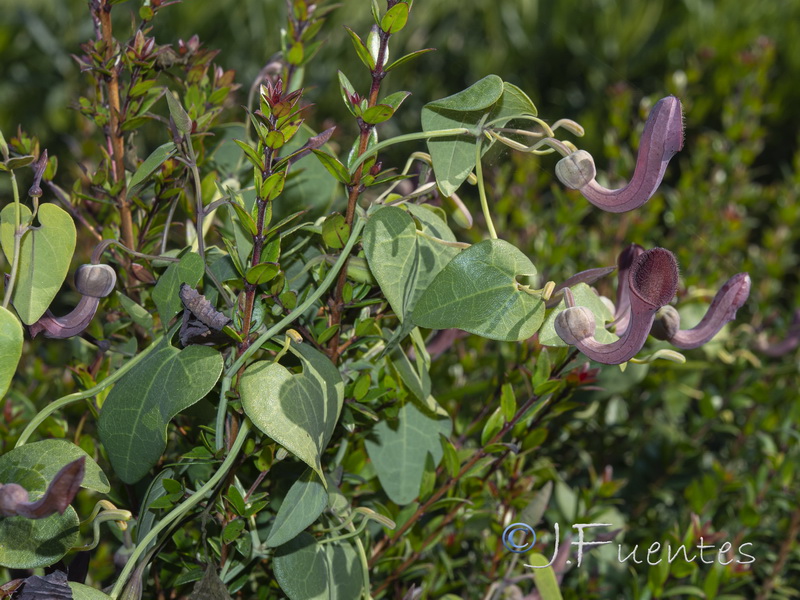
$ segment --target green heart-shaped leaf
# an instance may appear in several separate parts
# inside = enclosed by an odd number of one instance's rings
[[[382,420],[373,428],[371,436],[365,440],[365,445],[370,459],[374,465],[381,485],[391,500],[399,505],[405,505],[413,501],[420,494],[420,487],[429,454],[435,468],[443,457],[443,451],[439,435],[449,436],[452,428],[451,420],[446,415],[430,414],[421,410],[412,402],[406,402],[399,411],[397,421]]]
[[[166,428],[172,418],[201,399],[213,388],[220,376],[223,366],[222,355],[211,347],[193,345],[179,351],[165,340],[162,345],[139,363],[116,384],[103,404],[98,426],[100,437],[107,451],[114,470],[125,483],[134,483],[141,479],[158,460],[166,447]]]
[[[34,226],[21,237],[17,280],[14,289],[12,302],[23,323],[30,325],[37,321],[46,311],[65,280],[76,244],[76,230],[73,220],[67,212],[52,203],[40,204],[37,216],[40,226]],[[14,252],[15,205],[11,203],[0,212],[0,242],[8,262],[12,263]],[[21,224],[32,223],[32,213],[28,207],[20,205]]]
[[[300,359],[303,369],[302,373],[294,374],[280,364],[263,361],[255,362],[246,369],[240,383],[240,391],[243,407],[247,415],[262,432],[283,446],[313,469],[325,481],[320,462],[322,453],[327,446],[339,417],[344,398],[344,385],[338,370],[326,356],[306,345],[291,346],[290,350]]]
[[[504,341],[519,341],[531,337],[538,329],[544,318],[545,306],[541,296],[524,291],[515,279],[520,275],[532,276],[536,274],[536,268],[524,254],[508,242],[490,239],[482,241],[461,252],[440,272],[420,298],[413,312],[413,320],[418,326],[435,329],[458,328],[487,338]]]
[[[405,321],[421,295],[441,269],[460,251],[419,235],[413,218],[408,212],[396,207],[384,207],[377,210],[370,216],[364,231],[363,242],[366,257],[371,270],[395,313],[401,321]],[[422,207],[408,206],[409,210],[419,221],[424,233],[450,241],[455,241],[455,237],[444,222],[432,212]]]

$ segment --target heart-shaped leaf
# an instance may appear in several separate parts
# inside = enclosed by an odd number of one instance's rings
[[[489,239],[478,243],[461,252],[440,272],[420,298],[413,312],[413,320],[418,326],[435,329],[458,328],[487,338],[504,341],[519,341],[531,337],[538,329],[544,318],[545,306],[541,296],[522,289],[516,278],[523,275],[531,276],[536,274],[536,268],[524,254],[511,244],[502,240]]]
[[[66,554],[77,542],[79,520],[71,505],[63,514],[56,513],[43,519],[30,519],[23,517],[12,517],[0,518],[0,565],[10,568],[29,569],[53,564]],[[0,482],[4,484],[13,483],[19,484],[29,492],[29,501],[34,501],[43,495],[48,485],[61,468],[77,458],[85,457],[85,475],[81,486],[105,493],[110,489],[107,479],[94,461],[79,447],[64,440],[46,440],[15,448],[0,457]]]
[[[240,391],[243,407],[247,415],[262,432],[283,446],[313,469],[324,480],[320,459],[332,435],[343,404],[344,394],[344,385],[338,370],[326,356],[306,345],[290,345],[290,350],[300,359],[303,369],[301,373],[294,374],[281,364],[262,361],[251,364],[245,371],[240,383]]]
[[[21,239],[18,272],[12,300],[15,308],[24,324],[30,325],[37,321],[46,311],[65,280],[76,244],[76,230],[73,220],[67,212],[52,203],[40,204],[37,216],[40,225],[26,232]],[[11,203],[0,212],[0,242],[8,262],[12,263],[14,252],[15,205]],[[21,224],[32,223],[32,212],[25,206],[20,204]]]
[[[0,399],[4,396],[9,387],[22,353],[23,341],[23,332],[22,327],[19,321],[10,311],[3,307],[0,307]]]
[[[350,600],[361,597],[363,577],[358,555],[350,544],[345,541],[320,544],[309,533],[302,533],[277,549],[273,559],[273,567],[276,579],[289,600]]]
[[[424,233],[448,241],[455,241],[455,237],[442,219],[429,210],[419,206],[408,205],[408,212],[397,207],[383,207],[373,212],[366,225],[363,236],[363,244],[369,266],[396,315],[403,322],[408,317],[425,289],[447,263],[458,253],[458,249],[433,241],[418,234],[416,224],[409,212],[417,218]]]
[[[422,411],[412,402],[406,402],[400,410],[396,421],[381,420],[373,429],[371,436],[365,440],[365,444],[368,454],[376,469],[380,483],[391,500],[400,506],[410,503],[419,495],[422,478],[429,454],[434,466],[438,465],[443,455],[440,435],[449,436],[452,428],[451,420],[446,415],[430,414]]]
[[[445,98],[428,103],[422,109],[421,117],[423,132],[453,128],[474,127],[491,109],[503,94],[503,83],[500,77],[490,74],[463,91]],[[435,172],[437,184],[445,196],[451,196],[465,180],[476,164],[476,135],[461,135],[428,140],[427,144]],[[490,145],[485,144],[484,153]]]
[[[166,428],[172,418],[201,399],[213,388],[220,376],[223,366],[222,355],[212,348],[196,345],[179,350],[165,340],[160,347],[138,364],[115,385],[103,405],[98,425],[100,437],[107,451],[114,470],[125,483],[134,483],[141,479],[158,460],[166,447]]]
[[[266,547],[277,547],[289,541],[314,522],[328,505],[328,494],[314,471],[309,468],[291,487],[280,505],[273,525],[265,542]]]

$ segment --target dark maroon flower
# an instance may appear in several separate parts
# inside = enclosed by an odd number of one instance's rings
[[[683,146],[683,119],[681,103],[675,96],[668,96],[658,101],[651,111],[644,128],[633,176],[627,185],[618,189],[607,189],[595,181],[596,169],[592,156],[587,151],[579,150],[560,160],[556,167],[556,173],[561,182],[568,187],[579,190],[588,201],[606,211],[618,213],[630,211],[643,205],[656,191],[662,180],[669,161]]]

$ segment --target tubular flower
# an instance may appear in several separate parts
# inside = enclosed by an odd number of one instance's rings
[[[556,175],[563,184],[572,189],[578,189],[588,201],[605,211],[618,213],[630,211],[641,206],[650,199],[660,185],[670,159],[682,149],[684,140],[682,107],[680,101],[675,96],[668,96],[658,101],[652,110],[645,125],[637,156],[636,164],[633,176],[627,185],[618,189],[607,189],[596,182],[596,168],[592,156],[584,150],[579,150],[560,160],[556,166]]]

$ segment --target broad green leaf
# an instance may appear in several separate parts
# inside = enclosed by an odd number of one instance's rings
[[[619,337],[605,329],[605,324],[613,320],[613,316],[610,310],[600,299],[590,286],[585,283],[580,283],[570,288],[573,293],[576,306],[583,306],[589,308],[595,317],[596,328],[594,337],[601,343],[610,343],[617,340]],[[539,336],[539,343],[546,346],[567,346],[556,333],[554,325],[556,316],[567,308],[563,298],[558,305],[548,312],[540,331]]]
[[[541,554],[535,553],[531,555],[527,564],[536,568],[531,569],[536,587],[542,600],[562,600],[562,596],[559,587],[558,581],[552,566],[545,566],[550,562]]]
[[[375,467],[381,484],[388,497],[398,505],[404,505],[413,501],[419,494],[427,456],[431,456],[434,465],[438,465],[444,453],[440,441],[440,434],[448,437],[453,426],[449,417],[423,413],[413,402],[406,402],[399,410],[397,422],[381,421],[372,429],[372,435],[364,441],[369,456]]]
[[[110,492],[110,486],[107,477],[93,459],[80,447],[66,440],[60,439],[50,439],[26,444],[11,450],[0,457],[0,482],[7,483],[12,481],[18,483],[30,490],[35,488],[29,486],[25,478],[27,474],[35,473],[49,483],[61,469],[69,463],[81,457],[85,457],[85,472],[81,487],[104,493]],[[31,486],[36,482],[32,481]]]
[[[427,131],[476,126],[483,116],[488,114],[503,94],[504,88],[503,82],[497,75],[489,75],[462,91],[446,98],[428,103],[422,109],[421,118],[423,131]],[[465,180],[476,164],[476,135],[464,135],[431,139],[427,143],[438,185],[444,196],[451,196]],[[490,144],[486,144],[482,151],[488,150]]]
[[[338,370],[325,355],[304,344],[293,345],[289,349],[300,359],[303,369],[301,373],[294,374],[280,364],[262,361],[251,364],[245,371],[240,383],[240,391],[244,410],[256,426],[265,434],[283,446],[313,469],[324,479],[320,459],[332,435],[343,404],[344,394],[344,385]]]
[[[492,112],[489,117],[490,121],[494,119],[505,118],[509,120],[521,115],[528,115],[537,116],[538,112],[536,107],[527,95],[518,87],[505,81],[503,84],[503,93],[499,101],[493,108]],[[494,126],[501,127],[505,125],[506,121],[501,121]]]
[[[131,177],[128,183],[129,194],[133,195],[136,194],[153,173],[168,159],[176,153],[176,145],[172,142],[168,142],[155,149],[142,163]]]
[[[536,268],[524,254],[508,242],[490,239],[480,242],[461,252],[447,264],[422,295],[415,308],[412,317],[417,326],[435,329],[458,328],[491,339],[506,341],[517,341],[529,338],[537,331],[544,318],[545,306],[540,296],[521,290],[516,278],[522,275],[532,276],[536,274]]]
[[[204,273],[203,262],[198,253],[188,252],[181,257],[180,262],[171,264],[159,278],[153,291],[152,297],[161,318],[162,323],[165,327],[168,323],[182,308],[179,292],[182,283],[186,283],[193,287],[197,286]]]
[[[19,321],[10,311],[3,307],[0,307],[0,398],[4,397],[9,387],[22,353],[23,341],[23,332],[22,327]]]
[[[368,263],[372,272],[395,313],[401,321],[405,321],[429,284],[451,259],[459,253],[458,249],[428,239],[419,235],[414,220],[409,212],[420,221],[423,233],[449,241],[455,241],[455,237],[444,222],[432,212],[419,206],[409,205],[408,212],[396,207],[382,207],[372,213],[364,229],[363,244]]]
[[[99,590],[80,583],[70,581],[68,582],[73,594],[73,600],[111,600],[111,597],[105,594]]]
[[[70,505],[63,515],[55,514],[43,519],[29,519],[22,517],[0,517],[0,565],[10,568],[28,569],[50,565],[58,561],[78,540],[78,516]],[[86,457],[86,469],[82,487],[106,493],[110,489],[106,477],[90,457],[79,447],[64,440],[45,440],[15,448],[0,457],[0,483],[18,483],[29,492],[29,499],[34,502],[42,495],[53,478],[62,467],[80,457]]]
[[[272,565],[276,580],[290,600],[331,600],[331,593],[328,573],[329,568],[325,551],[309,533],[301,533],[292,540],[278,548],[272,560]]]
[[[23,323],[30,325],[37,321],[46,311],[65,280],[76,244],[76,231],[74,223],[70,215],[55,204],[45,203],[40,205],[37,215],[39,226],[26,232],[21,239],[17,279],[12,300],[15,308]],[[0,242],[7,260],[10,265],[14,254],[14,243],[15,205],[11,202],[0,213]],[[20,204],[21,224],[31,223],[32,213],[26,206]]]
[[[290,541],[278,548],[273,559],[273,567],[276,579],[284,592],[290,600],[352,600],[360,598],[363,590],[363,575],[357,553],[349,542],[344,541],[319,544],[309,533],[302,533]]]
[[[315,521],[327,506],[328,494],[314,471],[309,468],[291,487],[282,502],[275,518],[274,523],[265,542],[266,547],[277,547],[291,540]]]
[[[22,517],[6,517],[0,520],[0,538],[3,542],[0,546],[0,565],[8,568],[27,569],[48,566],[58,561],[78,542],[79,520],[73,507],[69,506],[62,516],[57,513],[43,519],[29,519]],[[38,499],[47,488],[43,487],[29,497],[33,500]],[[12,483],[6,479],[6,483]]]
[[[166,447],[168,422],[179,413],[203,398],[215,385],[223,369],[222,355],[212,348],[194,345],[179,351],[165,340],[159,348],[137,365],[115,385],[103,405],[98,425],[99,434],[115,471],[125,483],[134,483],[140,480],[158,460]]]

